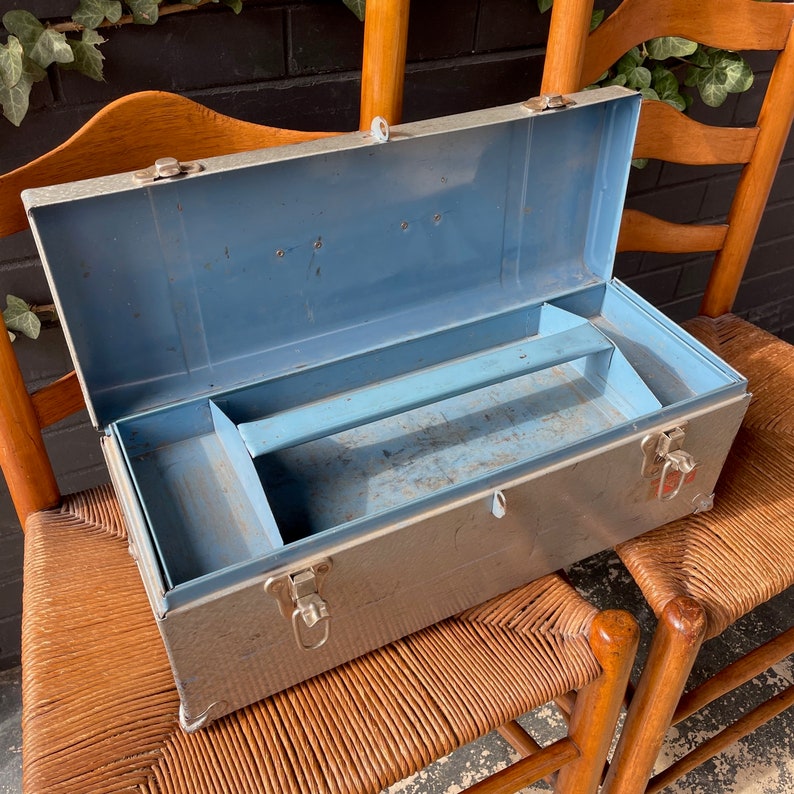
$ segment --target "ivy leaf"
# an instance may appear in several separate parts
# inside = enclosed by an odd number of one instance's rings
[[[126,3],[132,12],[134,22],[138,24],[144,24],[153,25],[158,21],[159,15],[159,0],[126,0]]]
[[[701,70],[698,78],[697,87],[700,95],[705,104],[711,107],[718,107],[724,103],[727,98],[728,92],[726,84],[726,75],[719,70],[713,68]]]
[[[71,18],[76,23],[84,26],[89,29],[95,29],[106,19],[111,23],[116,23],[122,17],[122,8],[120,0],[80,0],[78,7],[73,13]]]
[[[653,59],[659,61],[663,61],[670,57],[683,58],[692,55],[699,47],[698,43],[679,37],[660,37],[649,40],[645,45],[648,55]]]
[[[243,5],[241,0],[221,0],[222,3],[232,9],[235,14],[239,14],[242,10]],[[198,0],[195,1],[198,2]]]
[[[591,32],[597,28],[601,23],[605,16],[605,10],[601,9],[599,10],[595,10],[592,12],[589,31]],[[548,4],[551,5],[551,2]]]
[[[724,103],[729,93],[739,93],[747,90],[753,84],[753,73],[743,58],[736,53],[721,50],[711,49],[708,53],[708,66],[701,68],[689,68],[685,83],[690,86],[697,86],[701,98],[705,104],[711,107],[718,107]]]
[[[698,48],[687,58],[687,62],[695,66],[704,67],[708,67],[710,62],[708,53],[706,48],[702,46],[698,46]]]
[[[2,21],[5,28],[19,40],[24,49],[28,51],[34,47],[38,39],[44,30],[44,27],[34,15],[27,11],[21,10],[12,10],[3,15]]]
[[[649,88],[651,82],[651,74],[650,70],[640,64],[644,63],[645,57],[641,52],[637,46],[630,50],[620,59],[616,65],[616,74],[625,76],[625,82],[622,84],[630,88],[639,89]]]
[[[657,92],[653,89],[649,87],[643,87],[640,91],[641,96],[645,99],[652,100],[659,100],[660,98]]]
[[[345,6],[355,14],[359,21],[364,21],[365,17],[366,4],[366,0],[343,0]],[[551,0],[549,0],[549,8],[551,5]]]
[[[652,72],[652,81],[651,88],[658,94],[659,99],[669,104],[679,110],[684,111],[687,107],[685,99],[680,93],[679,84],[675,74],[668,69],[662,66],[656,66]]]
[[[649,158],[637,158],[631,160],[631,165],[639,170],[643,169],[647,166],[649,162]]]
[[[637,46],[635,46],[624,55],[616,64],[616,69],[618,73],[627,73],[631,70],[641,65],[644,61],[644,57]]]
[[[41,34],[28,54],[30,59],[44,69],[53,63],[65,64],[74,61],[74,55],[63,33],[50,29],[45,29]]]
[[[626,81],[625,85],[630,88],[642,90],[649,89],[652,81],[651,71],[642,65],[623,73],[626,77]]]
[[[74,55],[73,63],[65,64],[64,68],[76,70],[90,78],[97,81],[103,81],[103,63],[104,57],[97,47],[106,41],[96,30],[84,29],[80,41],[68,39],[68,43]]]
[[[724,51],[720,51],[720,54],[715,63],[715,67],[724,72],[726,76],[726,87],[729,93],[740,93],[746,91],[752,86],[754,79],[752,71],[747,63],[741,56],[734,52]]]
[[[18,39],[14,36],[9,36],[6,45],[0,45],[0,79],[6,88],[11,88],[17,84],[22,75],[23,69],[23,61],[24,55],[22,46]]]
[[[25,59],[21,76],[15,85],[11,87],[7,87],[0,81],[0,103],[3,109],[3,115],[13,124],[18,127],[28,111],[29,105],[29,97],[32,85],[46,77],[46,72],[29,59]]]
[[[626,86],[627,78],[626,74],[618,74],[611,78],[600,84],[606,86]]]
[[[7,308],[3,313],[3,318],[8,329],[22,333],[32,339],[37,339],[40,333],[41,327],[41,323],[38,317],[30,310],[30,306],[24,301],[12,295],[7,295]]]

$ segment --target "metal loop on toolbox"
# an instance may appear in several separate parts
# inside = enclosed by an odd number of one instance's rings
[[[388,122],[381,116],[375,116],[371,123],[371,131],[373,136],[378,140],[384,142],[388,142],[390,135],[390,130]]]
[[[304,637],[304,631],[307,626],[304,616],[304,611],[297,607],[292,614],[292,623],[293,631],[296,642],[301,649],[308,651],[319,649],[327,642],[330,634],[330,616],[327,615],[319,618],[314,625],[324,624],[323,629],[324,629],[320,639],[312,643],[306,641]]]
[[[691,472],[697,465],[690,454],[682,450],[675,450],[667,453],[661,475],[657,495],[658,501],[669,501],[675,499],[680,492],[685,480],[687,474]],[[677,471],[679,475],[677,484],[670,493],[665,494],[665,484],[668,476],[672,471]]]

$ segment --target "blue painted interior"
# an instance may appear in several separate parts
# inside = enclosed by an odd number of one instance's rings
[[[217,172],[89,198],[32,207],[31,212],[95,418],[118,437],[169,589],[198,593],[312,550],[332,533],[339,542],[353,533],[390,524],[633,433],[668,413],[741,387],[739,379],[661,315],[617,283],[608,283],[640,99],[629,96],[557,113],[395,140]]]
[[[608,278],[628,165],[624,151],[639,107],[636,96],[546,117],[526,115],[512,121],[417,137],[395,135],[392,141],[216,173],[210,169],[194,177],[51,205],[31,206],[31,217],[44,248],[51,251],[49,270],[98,425],[157,406],[172,403],[432,333],[483,316],[548,299]],[[593,215],[608,225],[604,230],[593,230]]]

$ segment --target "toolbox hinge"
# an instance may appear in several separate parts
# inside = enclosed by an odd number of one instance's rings
[[[574,100],[560,94],[544,94],[531,98],[522,104],[524,107],[535,112],[541,112],[549,110],[561,109],[576,104]]]
[[[320,595],[321,585],[331,569],[331,560],[326,558],[315,563],[308,568],[268,579],[265,584],[265,591],[277,600],[282,616],[291,621],[294,637],[299,647],[304,650],[314,650],[321,647],[327,642],[330,631],[330,615],[327,602]],[[310,632],[318,635],[312,640]]]
[[[155,161],[154,165],[146,169],[135,172],[133,176],[133,181],[137,184],[146,184],[158,181],[170,179],[188,174],[198,173],[203,170],[203,165],[196,161],[181,162],[172,157],[164,157]]]
[[[683,449],[686,433],[686,423],[660,433],[647,435],[642,442],[643,457],[642,476],[646,478],[659,478],[659,484],[656,494],[658,501],[670,501],[679,494],[686,478],[698,465],[691,454]],[[678,473],[674,483],[669,485],[674,473]]]

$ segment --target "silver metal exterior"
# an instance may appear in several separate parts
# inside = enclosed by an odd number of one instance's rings
[[[242,584],[171,611],[156,619],[170,657],[182,703],[182,725],[187,731],[200,728],[210,720],[319,673],[502,592],[699,509],[704,496],[710,496],[750,398],[743,395],[693,415],[672,417],[657,427],[587,455],[569,458],[551,468],[540,468],[518,481],[502,483],[505,516],[495,518],[493,488],[404,525],[399,524],[341,545],[329,544],[324,553],[334,566],[323,582],[322,595],[330,614],[328,640],[315,650],[304,650],[296,640],[292,624],[285,618],[279,601],[265,591],[267,581],[291,571],[270,569]],[[686,449],[698,466],[673,500],[658,500],[659,481],[644,476],[644,438],[686,424]],[[145,549],[151,542],[132,493],[122,482],[120,492],[133,548]],[[144,581],[156,579],[151,556],[137,555]],[[110,441],[105,448],[113,472],[124,470]],[[306,559],[306,568],[319,560]]]
[[[614,88],[543,100],[549,111],[520,105],[388,128],[286,147],[186,164],[164,159],[147,173],[122,175],[30,192],[24,198],[93,420],[107,432],[102,446],[126,517],[130,544],[173,667],[186,731],[526,582],[679,517],[709,508],[717,478],[748,402],[743,378],[611,276],[640,96]]]

